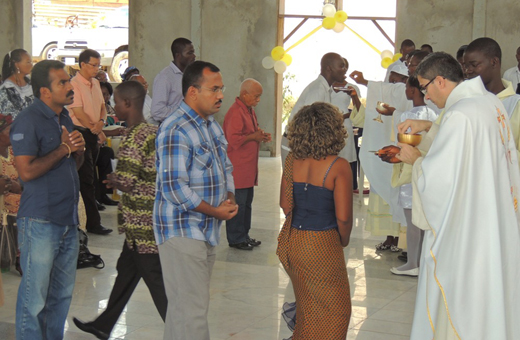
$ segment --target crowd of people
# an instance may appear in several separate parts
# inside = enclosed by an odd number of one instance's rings
[[[513,339],[520,328],[515,321],[519,308],[519,295],[514,286],[520,272],[516,264],[520,259],[520,231],[518,221],[518,162],[520,102],[518,72],[520,65],[513,67],[501,76],[501,48],[494,39],[480,38],[460,48],[455,57],[443,52],[436,52],[427,44],[416,50],[413,42],[406,38],[399,49],[403,56],[389,67],[385,81],[367,81],[359,70],[349,75],[357,84],[368,86],[366,105],[354,105],[350,114],[342,116],[355,126],[363,128],[363,138],[359,158],[370,185],[370,193],[365,228],[376,236],[387,236],[386,240],[375,246],[377,251],[401,252],[400,244],[404,244],[408,251],[399,256],[406,264],[389,269],[395,275],[419,277],[411,339],[437,338],[442,339],[487,339],[492,338]],[[341,300],[335,295],[322,297],[316,289],[311,296],[304,294],[308,285],[338,292],[349,284],[341,280],[320,285],[314,281],[326,278],[320,274],[329,265],[324,246],[302,266],[294,256],[303,256],[288,243],[298,241],[297,231],[301,229],[318,230],[328,214],[321,210],[322,197],[314,193],[313,204],[309,204],[299,192],[300,179],[290,180],[298,158],[296,150],[302,146],[328,145],[314,136],[310,128],[305,141],[299,140],[294,131],[305,124],[297,121],[306,109],[315,107],[314,118],[319,116],[316,106],[332,102],[333,79],[346,79],[346,64],[338,54],[328,53],[321,58],[321,75],[304,90],[291,114],[288,130],[282,141],[282,157],[286,156],[282,186],[281,206],[286,214],[291,237],[288,242],[283,228],[279,241],[279,256],[295,287],[296,304],[287,306],[286,316],[295,327],[293,340],[307,338],[305,334],[315,334],[310,338],[344,339],[347,333],[338,326],[333,329],[340,334],[329,337],[316,337],[315,330],[325,330],[332,335],[330,317],[314,320],[314,313],[326,316],[317,306],[329,306],[337,312],[335,318],[348,324],[349,306],[337,306]],[[294,220],[297,213],[310,207],[322,217],[310,227]],[[412,146],[400,141],[407,135],[420,134],[421,142]],[[343,241],[338,206],[347,202],[343,199],[335,202],[339,241]],[[312,250],[319,237],[315,236],[297,248]],[[289,181],[294,181],[294,196],[288,200],[284,191]],[[356,98],[358,91],[352,87],[338,89]],[[308,176],[303,182],[306,190],[313,190],[314,185]],[[497,313],[488,314],[479,307],[484,305]],[[406,243],[398,240],[406,232]],[[334,274],[341,275],[344,271],[337,269]],[[486,252],[475,252],[485,247]],[[301,157],[310,162],[311,157]],[[313,214],[305,212],[308,219]],[[323,163],[328,157],[321,156]]]
[[[520,114],[520,47],[516,54],[519,64],[501,76],[501,47],[491,38],[479,38],[460,48],[455,57],[424,44],[418,50],[409,38],[401,43],[402,57],[390,66],[384,81],[367,81],[359,70],[350,74],[356,85],[347,82],[348,60],[336,53],[326,53],[321,60],[319,77],[305,88],[291,112],[287,129],[281,137],[283,173],[280,190],[280,206],[286,217],[278,238],[277,254],[292,283],[297,301],[284,305],[284,317],[293,331],[292,339],[346,339],[351,313],[350,289],[343,248],[348,246],[353,225],[353,191],[356,185],[355,174],[359,161],[371,185],[365,228],[375,236],[387,237],[375,249],[399,253],[405,244],[404,265],[388,269],[395,275],[419,277],[411,339],[437,338],[513,339],[520,329],[515,319],[520,311],[520,295],[514,286],[520,275],[520,231],[518,222]],[[208,323],[209,288],[222,222],[226,221],[228,247],[250,251],[263,243],[250,236],[254,187],[258,185],[258,160],[261,143],[271,142],[271,135],[260,128],[255,110],[264,88],[256,79],[244,78],[238,95],[225,116],[222,128],[213,116],[220,111],[225,89],[222,73],[216,65],[196,59],[194,46],[187,38],[177,38],[171,45],[173,61],[155,77],[153,98],[148,95],[148,83],[136,67],[129,67],[122,76],[123,82],[114,89],[100,68],[101,54],[88,48],[79,55],[79,72],[71,78],[60,61],[44,60],[33,66],[29,54],[20,48],[6,54],[2,68],[4,82],[0,88],[0,112],[1,208],[7,215],[5,226],[16,238],[9,265],[15,265],[21,276],[16,309],[16,339],[62,339],[74,287],[78,252],[78,205],[84,204],[87,216],[86,230],[103,236],[113,232],[102,225],[99,211],[105,205],[118,205],[119,232],[126,235],[116,269],[118,273],[105,310],[92,322],[73,318],[77,328],[106,340],[142,277],[165,324],[164,339],[210,339]],[[115,169],[110,160],[117,156],[105,143],[107,138],[121,138]],[[363,128],[363,142],[358,154],[354,144],[354,127]],[[401,141],[402,135],[420,135],[420,143],[412,146]],[[368,94],[364,105],[360,99],[358,85],[367,86]],[[113,189],[123,193],[119,204],[107,196]]]

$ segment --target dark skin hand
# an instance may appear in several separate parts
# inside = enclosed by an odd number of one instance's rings
[[[367,86],[368,82],[364,77],[362,72],[358,71],[353,71],[350,75],[351,78],[358,84]]]
[[[196,208],[194,210],[216,218],[222,220],[228,220],[235,216],[238,212],[238,206],[236,202],[234,194],[228,191],[228,199],[221,203],[218,207],[214,207],[210,205],[206,202],[202,201],[200,205]],[[122,185],[117,179],[117,175],[114,173],[110,173],[112,174],[107,175],[107,179],[102,182],[106,184],[107,188],[114,188],[126,193],[131,191],[133,187]]]
[[[377,156],[379,156],[382,161],[389,163],[399,163],[402,161],[395,156],[400,153],[401,149],[398,147],[393,145],[389,145],[384,147],[378,151]]]
[[[22,189],[20,184],[17,180],[13,180],[7,176],[0,176],[0,192],[2,192],[5,194],[10,192],[13,193],[17,194],[21,194]]]
[[[116,173],[112,173],[107,175],[107,179],[102,182],[107,185],[105,186],[110,189],[117,189],[123,192],[130,192],[133,188],[134,187],[125,186],[120,183],[117,179]]]
[[[63,158],[69,156],[69,149],[76,162],[76,166],[79,168],[83,161],[83,156],[85,148],[85,143],[82,136],[78,131],[68,132],[64,126],[62,126],[61,142],[65,144],[60,144],[57,148],[46,155],[42,157],[30,156],[15,156],[15,164],[21,179],[26,182],[37,178],[45,174]]]
[[[11,191],[11,189],[12,181],[6,176],[0,176],[0,193],[1,191],[4,195],[5,194]]]
[[[386,116],[392,116],[395,110],[395,108],[388,105],[389,104],[383,103],[382,106],[386,109],[384,110],[380,110],[380,109],[376,107],[376,111],[380,114]]]

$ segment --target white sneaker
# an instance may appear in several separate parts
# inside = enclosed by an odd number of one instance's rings
[[[391,268],[390,270],[392,274],[406,276],[417,277],[419,274],[419,269],[418,267],[413,269],[407,270],[399,270],[395,267]]]

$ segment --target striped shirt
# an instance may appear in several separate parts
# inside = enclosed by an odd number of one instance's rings
[[[211,115],[206,121],[201,117],[183,101],[178,109],[160,125],[156,140],[156,147],[157,189],[154,207],[154,230],[157,244],[161,244],[172,237],[184,237],[204,241],[213,246],[217,245],[219,240],[221,220],[193,211],[203,201],[216,207],[226,200],[228,191],[234,193],[234,183],[232,175],[233,167],[227,155],[227,142],[220,126]]]

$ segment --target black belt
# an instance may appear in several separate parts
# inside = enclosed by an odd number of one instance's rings
[[[74,129],[75,129],[81,132],[85,132],[89,131],[90,133],[90,130],[84,127],[80,126],[74,125]]]

